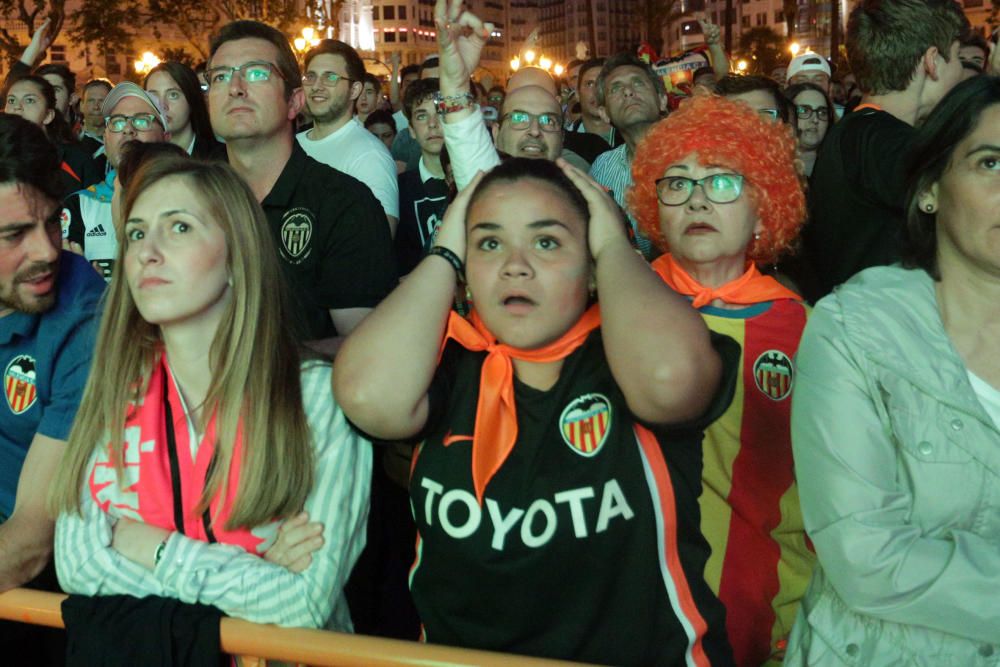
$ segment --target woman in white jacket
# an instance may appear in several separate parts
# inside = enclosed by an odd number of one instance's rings
[[[959,85],[932,113],[919,132],[913,155],[904,246],[905,267],[880,267],[864,271],[817,305],[807,326],[798,354],[799,373],[793,401],[793,447],[805,524],[820,560],[793,631],[786,663],[808,665],[995,665],[1000,663],[1000,275],[1000,79],[978,76]]]

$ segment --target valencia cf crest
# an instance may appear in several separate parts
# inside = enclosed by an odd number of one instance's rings
[[[770,399],[779,401],[788,397],[792,389],[794,378],[794,369],[791,359],[783,352],[779,350],[768,350],[761,354],[754,363],[753,368],[754,377],[757,388]]]
[[[593,457],[598,453],[606,440],[610,429],[612,416],[610,401],[602,394],[586,394],[575,399],[561,413],[559,426],[564,441],[574,452],[586,457]]]
[[[4,386],[7,403],[14,414],[22,414],[34,404],[37,397],[36,371],[35,360],[29,355],[17,355],[7,366],[4,373]]]
[[[280,235],[283,250],[287,259],[293,263],[297,264],[304,260],[311,252],[310,244],[314,222],[312,213],[306,208],[293,208],[286,212],[282,220]]]

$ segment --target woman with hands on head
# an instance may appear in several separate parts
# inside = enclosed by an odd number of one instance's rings
[[[792,421],[793,444],[805,523],[819,560],[793,632],[786,664],[820,667],[846,665],[993,665],[1000,650],[1000,511],[995,493],[1000,486],[1000,78],[980,75],[959,84],[942,99],[919,128],[911,147],[901,266],[871,268],[860,273],[818,303],[802,338]]]
[[[771,262],[792,244],[805,217],[805,202],[795,165],[795,141],[788,126],[764,120],[746,104],[717,96],[697,94],[652,128],[632,161],[633,187],[629,195],[630,208],[642,232],[664,253],[651,265],[670,287],[691,299],[712,331],[735,338],[743,347],[736,398],[724,415],[707,429],[700,504],[703,531],[712,549],[705,576],[726,607],[726,623],[737,664],[757,666],[782,654],[815,560],[806,542],[794,477],[789,424],[795,355],[808,313],[799,296],[758,271],[756,262]]]
[[[731,394],[736,346],[724,337],[712,338],[695,311],[661,282],[631,247],[617,206],[598,184],[566,162],[514,158],[473,181],[448,209],[434,247],[409,276],[344,342],[334,372],[334,392],[352,422],[377,438],[418,440],[409,486],[418,530],[417,560],[411,573],[411,588],[427,642],[614,664],[730,664],[721,606],[705,585],[702,572],[708,550],[697,525],[702,429],[727,407]],[[467,321],[451,311],[456,275],[464,276],[474,310]],[[405,345],[399,341],[401,327],[409,331]]]
[[[60,583],[67,592],[91,596],[159,596],[216,606],[226,614],[260,623],[350,630],[351,623],[342,589],[364,545],[371,464],[370,445],[351,428],[331,394],[329,363],[308,359],[292,338],[278,262],[265,217],[252,192],[228,165],[161,155],[145,160],[127,185],[121,211],[118,266],[111,281],[94,356],[95,373],[90,376],[50,500],[56,513],[55,559]]]

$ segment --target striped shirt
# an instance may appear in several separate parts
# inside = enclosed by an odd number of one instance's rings
[[[102,511],[88,487],[81,493],[81,515],[65,512],[56,520],[55,559],[61,587],[68,592],[90,596],[124,594],[142,597],[153,595],[216,606],[228,615],[259,623],[271,623],[292,627],[323,627],[347,632],[352,629],[343,587],[365,544],[372,460],[370,444],[351,427],[332,397],[330,364],[311,362],[303,363],[301,377],[304,409],[313,438],[315,474],[314,486],[304,506],[311,520],[323,523],[323,546],[312,554],[313,561],[304,572],[296,574],[234,544],[209,543],[174,532],[170,535],[159,563],[152,571],[130,561],[111,546],[114,521],[129,513],[122,510],[142,470],[126,472],[126,487],[117,490],[120,498],[107,503],[108,511]],[[280,521],[274,521],[249,531],[263,540],[257,552],[263,553],[276,539]],[[162,442],[136,443],[144,452],[166,447]],[[88,476],[100,462],[101,448],[95,448]],[[102,499],[110,494],[103,488]]]
[[[653,258],[653,247],[651,242],[639,232],[638,225],[634,218],[628,213],[626,203],[626,194],[632,183],[631,167],[626,144],[622,144],[616,148],[605,152],[596,158],[591,167],[590,174],[597,182],[609,189],[616,202],[626,214],[636,245],[648,261]]]

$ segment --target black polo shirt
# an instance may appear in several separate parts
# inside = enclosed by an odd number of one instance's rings
[[[331,309],[374,307],[393,289],[397,280],[391,235],[383,209],[367,186],[356,179],[308,157],[295,141],[291,156],[271,191],[263,200],[262,205],[274,237],[292,296],[300,330],[307,341],[333,336],[337,333],[327,312]]]

